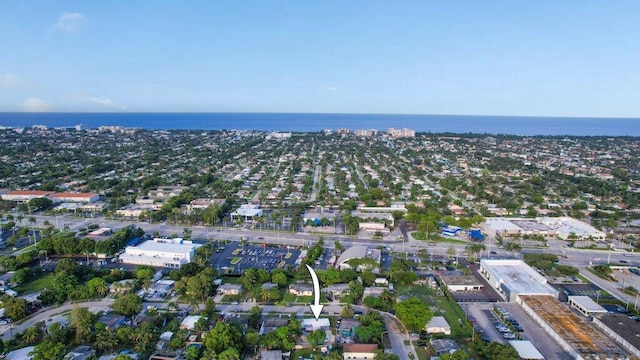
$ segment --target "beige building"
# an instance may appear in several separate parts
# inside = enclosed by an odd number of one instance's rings
[[[216,289],[216,293],[220,295],[239,295],[242,289],[242,285],[236,284],[222,284]]]
[[[312,296],[313,294],[313,287],[312,285],[304,284],[293,284],[289,286],[289,293],[298,296]]]
[[[378,348],[378,344],[344,344],[343,349],[343,360],[373,360],[375,357],[375,352]]]
[[[432,334],[440,334],[451,335],[451,327],[443,316],[434,316],[425,327],[426,332]]]

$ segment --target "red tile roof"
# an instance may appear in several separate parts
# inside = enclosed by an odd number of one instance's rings
[[[52,197],[61,198],[59,197],[73,198],[77,198],[94,197],[99,195],[96,193],[56,193],[52,195]]]
[[[50,191],[41,191],[21,190],[14,190],[4,194],[7,195],[18,195],[18,196],[22,195],[29,196],[29,195],[34,196],[46,196],[54,193]]]
[[[376,344],[344,344],[343,347],[343,352],[357,352],[361,353],[368,352],[374,352],[378,349],[378,345]]]

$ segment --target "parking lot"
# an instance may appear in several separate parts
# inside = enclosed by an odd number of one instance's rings
[[[237,242],[233,242],[225,246],[220,251],[215,253],[211,259],[211,265],[221,273],[229,275],[240,275],[245,270],[249,268],[263,269],[269,271],[278,268],[285,268],[288,266],[294,266],[300,255],[300,250],[292,248],[286,248],[267,246],[247,245],[243,245]]]
[[[502,309],[506,312],[506,316],[515,320],[522,328],[521,339],[531,341],[544,357],[549,360],[568,360],[573,358],[561,348],[529,315],[528,316],[518,304],[514,303],[461,303],[460,305],[468,316],[474,320],[474,326],[478,329],[483,329],[485,340],[495,341],[506,344],[507,340],[497,327],[501,324],[506,325],[503,321],[501,321],[493,309],[494,305]]]

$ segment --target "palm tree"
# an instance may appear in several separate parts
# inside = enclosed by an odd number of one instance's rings
[[[112,351],[118,344],[118,339],[115,333],[105,329],[97,332],[95,345],[99,350],[106,351]]]
[[[190,228],[185,227],[183,230],[182,237],[187,240],[189,240],[191,238],[192,234],[192,230]]]
[[[479,243],[475,243],[473,244],[466,247],[466,248],[471,258],[474,255],[478,255],[483,251],[487,248],[486,247],[484,244]]]
[[[106,282],[98,282],[93,286],[95,286],[95,290],[98,295],[102,296],[106,295],[109,290],[109,287]]]
[[[40,332],[38,328],[34,326],[26,329],[22,336],[23,341],[28,344],[32,344],[36,342],[39,338],[40,336]]]
[[[264,302],[266,302],[271,299],[271,295],[270,290],[264,287],[261,287],[259,297],[260,295],[260,299]]]
[[[37,222],[35,217],[31,216],[28,219],[29,223],[31,223],[33,225]]]
[[[447,250],[447,255],[449,255],[450,259],[456,254],[456,251],[453,246],[450,246]]]
[[[334,243],[334,248],[336,256],[340,256],[340,255],[344,250],[345,249],[343,244],[342,244],[340,240],[336,240]]]
[[[514,254],[519,252],[522,250],[522,246],[520,244],[512,242],[510,242],[506,244],[505,249],[506,251],[514,253]]]

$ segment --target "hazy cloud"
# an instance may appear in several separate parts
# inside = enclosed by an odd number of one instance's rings
[[[128,109],[128,106],[119,103],[107,97],[101,96],[95,96],[82,92],[75,92],[68,95],[68,98],[73,102],[87,104],[98,105],[101,109],[108,108],[115,110],[121,110],[123,111]]]
[[[108,107],[119,110],[126,110],[128,107],[125,105],[119,104],[115,102],[111,99],[104,97],[97,97],[93,96],[87,98],[87,101],[100,105]]]
[[[13,89],[25,89],[31,87],[31,83],[28,81],[14,74],[10,73],[7,73],[0,75],[0,88]]]
[[[79,30],[83,26],[86,21],[86,17],[82,14],[77,12],[73,12],[71,13],[63,13],[53,25],[53,29],[58,31],[65,32],[75,32]]]
[[[53,105],[49,101],[32,97],[26,99],[23,104],[24,111],[29,112],[44,112],[51,111]]]

